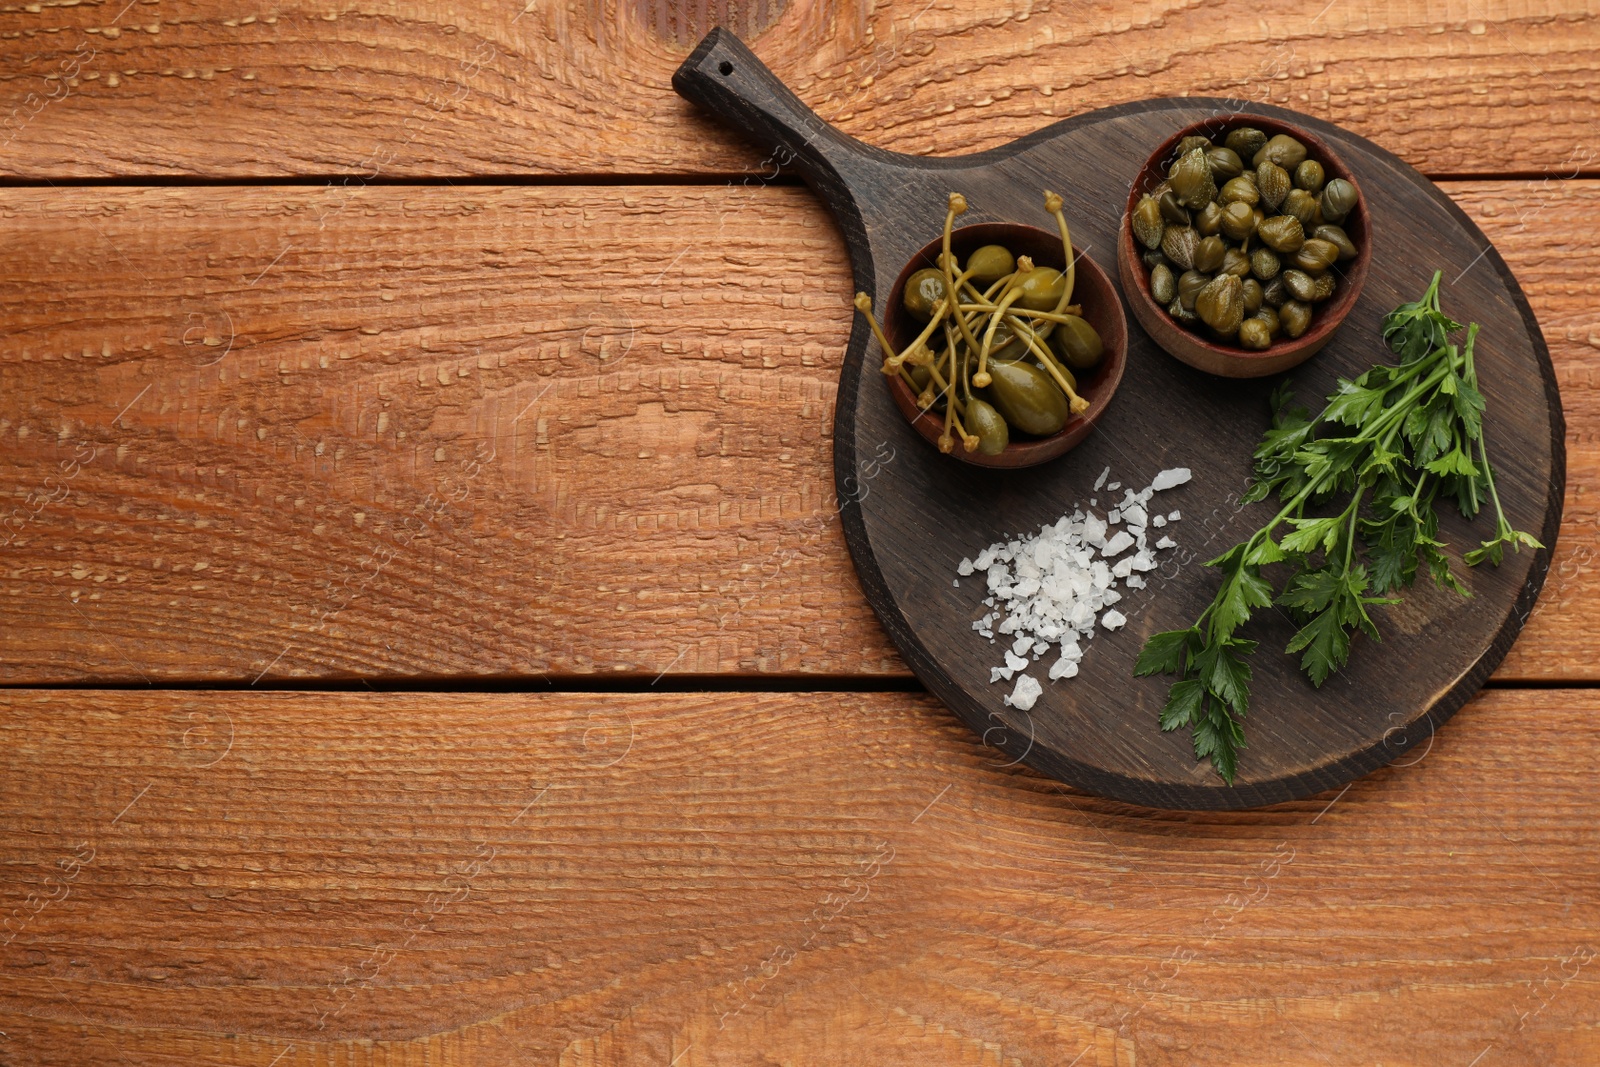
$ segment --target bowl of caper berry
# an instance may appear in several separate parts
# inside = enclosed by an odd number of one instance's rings
[[[1325,141],[1303,129],[1263,115],[1230,114],[1191,124],[1175,132],[1151,154],[1131,187],[1118,244],[1118,273],[1129,305],[1146,332],[1169,354],[1198,369],[1228,377],[1258,377],[1278,373],[1309,359],[1329,341],[1356,302],[1371,263],[1371,238],[1366,205],[1352,172]]]
[[[1087,256],[1073,253],[1060,197],[1046,192],[1045,207],[1057,222],[1057,233],[1018,223],[981,223],[953,228],[954,219],[967,209],[964,196],[951,194],[943,236],[930,242],[906,263],[890,292],[883,324],[878,322],[867,294],[858,294],[855,305],[868,318],[885,358],[882,367],[892,401],[915,430],[942,452],[966,463],[993,468],[1024,468],[1061,456],[1088,436],[1105,411],[1123,376],[1128,328],[1111,278]]]

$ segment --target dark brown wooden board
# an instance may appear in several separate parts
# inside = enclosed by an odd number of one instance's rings
[[[1475,595],[1464,600],[1420,580],[1401,606],[1380,610],[1381,645],[1359,637],[1348,667],[1318,691],[1282,651],[1295,626],[1281,613],[1259,613],[1246,634],[1261,641],[1237,780],[1229,787],[1193,755],[1188,730],[1163,735],[1156,721],[1169,681],[1133,677],[1133,663],[1146,635],[1189,624],[1214,595],[1216,573],[1201,565],[1269,518],[1268,505],[1240,506],[1254,445],[1268,422],[1267,395],[1281,378],[1241,381],[1211,377],[1171,359],[1132,324],[1126,376],[1114,403],[1092,436],[1059,461],[1019,471],[977,470],[938,454],[908,427],[884,387],[865,321],[856,321],[842,370],[834,437],[834,463],[841,518],[862,586],[896,645],[923,683],[994,747],[1074,786],[1131,803],[1176,808],[1246,808],[1309,796],[1392,762],[1417,759],[1441,724],[1480,688],[1515,640],[1543,584],[1560,519],[1565,477],[1564,426],[1554,373],[1540,331],[1514,278],[1480,231],[1431,182],[1385,150],[1323,121],[1253,104],[1248,110],[1303,125],[1331,142],[1360,178],[1375,234],[1371,274],[1359,301],[1333,343],[1293,373],[1299,398],[1315,407],[1337,382],[1387,356],[1378,332],[1384,312],[1421,294],[1435,269],[1444,270],[1446,312],[1481,323],[1477,367],[1489,402],[1488,439],[1505,510],[1515,527],[1535,532],[1547,549],[1509,557],[1501,568],[1456,569]],[[673,79],[677,90],[801,173],[834,213],[849,248],[856,285],[882,305],[901,265],[941,227],[948,192],[964,192],[972,208],[960,222],[1014,221],[1043,224],[1042,189],[1062,193],[1078,249],[1115,275],[1115,239],[1130,182],[1154,146],[1189,121],[1241,110],[1233,101],[1191,98],[1142,101],[1080,115],[990,152],[955,158],[921,158],[882,151],[839,134],[803,105],[737,38],[719,30],[706,37]],[[1004,653],[971,631],[984,595],[981,577],[952,584],[959,561],[1006,535],[1032,532],[1091,499],[1093,482],[1108,465],[1121,483],[1141,489],[1162,468],[1191,467],[1194,481],[1157,499],[1185,515],[1173,529],[1178,555],[1117,606],[1130,618],[1125,629],[1093,639],[1076,679],[1046,682],[1047,657],[1031,668],[1046,690],[1027,714],[1003,704],[1011,685],[987,681]],[[1455,555],[1492,533],[1491,517],[1468,524],[1445,507],[1440,531]]]

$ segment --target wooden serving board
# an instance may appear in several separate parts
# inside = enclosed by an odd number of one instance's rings
[[[959,222],[1015,221],[1047,226],[1042,189],[1062,193],[1076,246],[1115,277],[1115,241],[1129,184],[1152,148],[1177,127],[1210,116],[1242,111],[1288,119],[1328,139],[1359,177],[1375,235],[1371,273],[1357,305],[1331,344],[1294,373],[1298,399],[1315,410],[1337,381],[1389,356],[1378,333],[1385,312],[1422,294],[1435,268],[1444,271],[1446,313],[1482,324],[1476,363],[1489,405],[1487,437],[1507,518],[1548,547],[1508,557],[1502,567],[1455,568],[1475,596],[1444,594],[1422,577],[1399,606],[1380,610],[1381,645],[1358,637],[1349,666],[1318,690],[1281,651],[1296,628],[1281,612],[1259,612],[1245,633],[1261,641],[1237,780],[1230,788],[1193,755],[1188,729],[1164,735],[1156,723],[1170,680],[1134,678],[1133,661],[1149,633],[1188,625],[1216,590],[1217,573],[1201,565],[1254,530],[1271,514],[1266,504],[1238,505],[1249,480],[1251,451],[1268,422],[1267,397],[1280,378],[1245,381],[1209,377],[1170,358],[1131,323],[1127,373],[1097,431],[1063,458],[1025,471],[979,470],[943,457],[912,431],[890,400],[864,320],[855,321],[841,376],[834,431],[835,473],[843,527],[863,588],[893,640],[921,681],[996,749],[1076,787],[1133,803],[1174,808],[1245,808],[1302,797],[1343,784],[1384,764],[1424,759],[1438,726],[1482,686],[1521,630],[1542,585],[1558,531],[1565,479],[1564,426],[1553,367],[1531,311],[1504,262],[1469,219],[1426,178],[1384,150],[1323,121],[1273,107],[1199,98],[1142,101],[1077,116],[992,151],[956,158],[919,158],[878,150],[841,134],[809,110],[733,35],[714,30],[673,77],[675,88],[804,176],[833,212],[846,238],[856,285],[882,306],[901,266],[941,228],[949,191],[964,192],[972,208]],[[1034,532],[1096,496],[1092,485],[1108,465],[1112,480],[1139,490],[1164,468],[1193,468],[1192,483],[1158,495],[1158,506],[1184,514],[1169,532],[1179,543],[1143,590],[1127,590],[1120,605],[1129,624],[1089,642],[1078,678],[1051,683],[1045,677],[1053,652],[1029,669],[1046,689],[1029,713],[1004,705],[1011,684],[988,682],[1005,649],[973,632],[985,592],[981,574],[954,585],[958,561],[1007,536]],[[1455,557],[1492,533],[1492,516],[1467,523],[1442,507],[1442,534]]]

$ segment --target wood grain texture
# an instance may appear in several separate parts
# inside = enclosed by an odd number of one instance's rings
[[[0,197],[6,255],[0,297],[13,330],[0,348],[0,542],[0,677],[11,683],[69,680],[292,677],[573,673],[905,673],[857,589],[834,517],[828,440],[839,364],[851,317],[842,242],[805,189],[748,187],[647,189],[362,189],[12,190]],[[1600,212],[1600,182],[1456,183],[1447,187],[1508,259],[1545,329],[1567,408],[1570,494],[1551,582],[1501,678],[1600,679],[1600,644],[1585,608],[1600,594],[1600,524],[1590,490],[1600,476],[1600,331],[1593,266],[1566,253],[1571,220]],[[62,480],[81,444],[98,451],[75,478]],[[472,467],[481,445],[497,458]]]
[[[236,7],[211,0],[11,5],[0,18],[0,172],[34,177],[179,174],[237,176],[321,174],[362,181],[372,176],[725,172],[766,170],[754,154],[672,96],[668,76],[720,10],[755,41],[757,52],[824,117],[874,144],[906,152],[957,154],[999,145],[1061,118],[1132,99],[1188,93],[1278,104],[1324,117],[1379,142],[1429,173],[1596,172],[1594,113],[1600,98],[1600,38],[1594,6],[1575,0],[1455,5],[1404,2],[1289,6],[1264,21],[1255,4],[1020,2],[984,8],[910,0],[871,4],[834,0],[712,5],[648,0],[481,0],[443,7],[396,0]]]
[[[12,692],[0,712],[0,1061],[8,1065],[451,1065],[960,1064],[1239,1065],[1591,1064],[1600,1056],[1596,799],[1578,768],[1600,759],[1593,693],[1493,691],[1472,703],[1408,767],[1384,769],[1340,792],[1249,814],[1165,814],[1078,796],[1001,759],[928,698],[889,694],[554,695],[534,696]]]

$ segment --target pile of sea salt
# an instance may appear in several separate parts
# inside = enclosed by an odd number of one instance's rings
[[[1126,624],[1126,616],[1113,606],[1123,600],[1117,584],[1129,589],[1146,588],[1145,573],[1159,566],[1158,552],[1177,547],[1171,536],[1149,534],[1181,519],[1178,509],[1162,515],[1149,506],[1155,494],[1189,482],[1192,474],[1186,467],[1161,471],[1143,491],[1126,489],[1121,500],[1102,517],[1096,513],[1097,499],[1041,529],[1036,536],[998,542],[958,565],[959,576],[985,573],[989,595],[982,603],[991,610],[971,626],[992,644],[1002,639],[1011,642],[1002,666],[991,668],[991,684],[1016,677],[1015,687],[1004,703],[1029,711],[1043,690],[1038,680],[1022,672],[1055,647],[1060,655],[1047,671],[1050,681],[1077,676],[1084,653],[1083,643],[1093,638],[1097,625],[1113,632]],[[1099,493],[1111,471],[1108,466],[1095,483],[1094,492]],[[1113,493],[1122,488],[1119,482],[1105,487]]]

